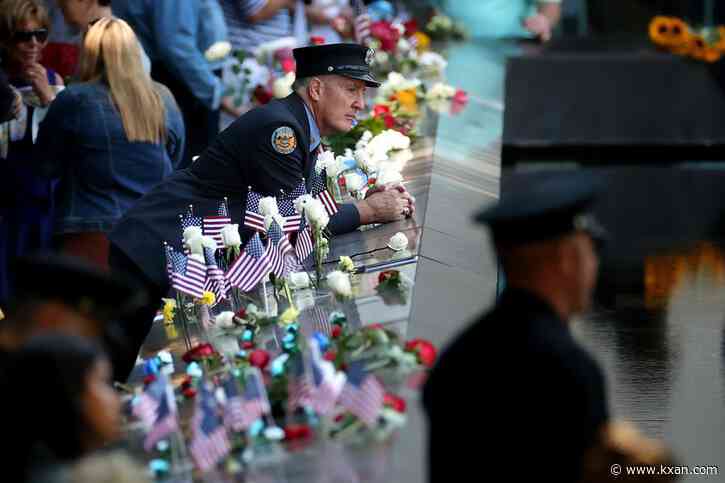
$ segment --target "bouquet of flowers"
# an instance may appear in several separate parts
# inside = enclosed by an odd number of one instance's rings
[[[719,61],[725,51],[725,26],[710,28],[695,29],[682,20],[674,17],[656,16],[651,21],[649,27],[649,37],[655,45],[678,55],[688,56],[692,58],[710,63]]]

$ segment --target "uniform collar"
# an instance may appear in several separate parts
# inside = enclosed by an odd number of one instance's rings
[[[314,152],[321,143],[321,137],[319,129],[312,113],[304,100],[303,103],[308,122],[310,135],[310,141],[309,152]]]

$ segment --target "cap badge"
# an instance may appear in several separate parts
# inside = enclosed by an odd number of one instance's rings
[[[367,65],[371,65],[373,61],[375,54],[375,53],[374,49],[370,48],[368,48],[365,57],[365,62]]]
[[[271,140],[274,150],[279,153],[286,155],[291,153],[296,149],[297,145],[296,137],[292,128],[285,126],[277,128],[273,133]]]

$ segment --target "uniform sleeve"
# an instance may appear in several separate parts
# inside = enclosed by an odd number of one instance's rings
[[[272,121],[256,131],[252,139],[254,144],[249,167],[248,178],[253,189],[258,192],[268,194],[278,194],[280,190],[291,191],[300,183],[304,176],[304,153],[299,143],[300,137],[290,124],[283,121]]]
[[[333,235],[339,235],[353,231],[360,226],[360,215],[355,205],[351,203],[347,204],[338,205],[338,213],[331,217],[328,227]]]

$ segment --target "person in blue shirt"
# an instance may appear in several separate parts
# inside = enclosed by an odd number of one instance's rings
[[[473,38],[536,38],[544,42],[550,40],[553,31],[561,16],[561,0],[436,0],[437,5],[445,13],[454,19],[463,23]]]
[[[112,6],[115,15],[127,21],[137,35],[152,64],[151,77],[169,88],[174,95],[182,112],[186,128],[186,147],[182,167],[188,166],[193,156],[200,155],[218,133],[220,105],[223,93],[223,83],[215,73],[215,65],[205,57],[204,53],[214,44],[227,39],[227,29],[217,0],[114,0]]]

